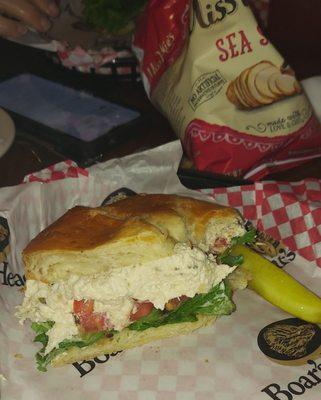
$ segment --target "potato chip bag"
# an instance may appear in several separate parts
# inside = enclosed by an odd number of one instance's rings
[[[150,0],[137,26],[133,47],[141,65],[143,83],[152,102],[168,119],[182,142],[186,153],[198,170],[256,180],[260,179],[269,173],[291,168],[321,155],[321,126],[314,115],[310,104],[292,70],[262,32],[246,0],[166,0],[160,1]]]

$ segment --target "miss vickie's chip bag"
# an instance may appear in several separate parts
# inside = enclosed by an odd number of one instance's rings
[[[152,102],[168,119],[182,142],[186,152],[198,170],[258,180],[269,173],[293,167],[321,155],[321,128],[302,89],[291,69],[261,31],[246,1],[236,0],[150,0],[147,5],[137,27],[133,47],[140,61],[144,86]]]

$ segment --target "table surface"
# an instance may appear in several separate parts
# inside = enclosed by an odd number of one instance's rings
[[[126,106],[138,108],[143,117],[138,129],[132,131],[124,143],[108,148],[103,151],[102,161],[117,157],[121,157],[166,143],[176,139],[174,132],[167,121],[150,103],[140,83],[126,82],[112,80],[106,77],[93,74],[85,74],[69,71],[60,66],[53,63],[43,51],[26,47],[4,40],[0,39],[0,52],[2,60],[0,67],[0,78],[3,79],[12,74],[27,72],[36,74],[88,91],[108,100],[117,102]],[[19,184],[25,175],[39,170],[65,159],[63,155],[58,153],[49,145],[42,142],[37,142],[32,138],[18,131],[14,143],[8,151],[0,160],[0,187]],[[308,177],[314,177],[321,178],[321,157],[297,168],[268,176],[266,179],[273,179],[291,181],[299,180]],[[304,77],[304,70],[299,73]]]

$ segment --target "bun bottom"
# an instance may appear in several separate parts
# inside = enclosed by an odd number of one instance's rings
[[[69,349],[65,352],[60,354],[52,360],[51,364],[53,367],[57,367],[72,363],[95,358],[104,354],[109,354],[136,347],[158,340],[188,334],[195,330],[209,325],[213,323],[217,317],[213,316],[199,315],[197,321],[193,322],[188,322],[164,325],[156,328],[152,328],[142,331],[135,331],[126,329],[116,334],[111,338],[104,338],[89,346],[83,348],[73,347]]]

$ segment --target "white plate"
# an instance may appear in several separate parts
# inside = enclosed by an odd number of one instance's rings
[[[6,112],[1,109],[0,110],[0,157],[1,157],[5,154],[12,144],[15,136],[15,127],[13,122],[11,118]]]

